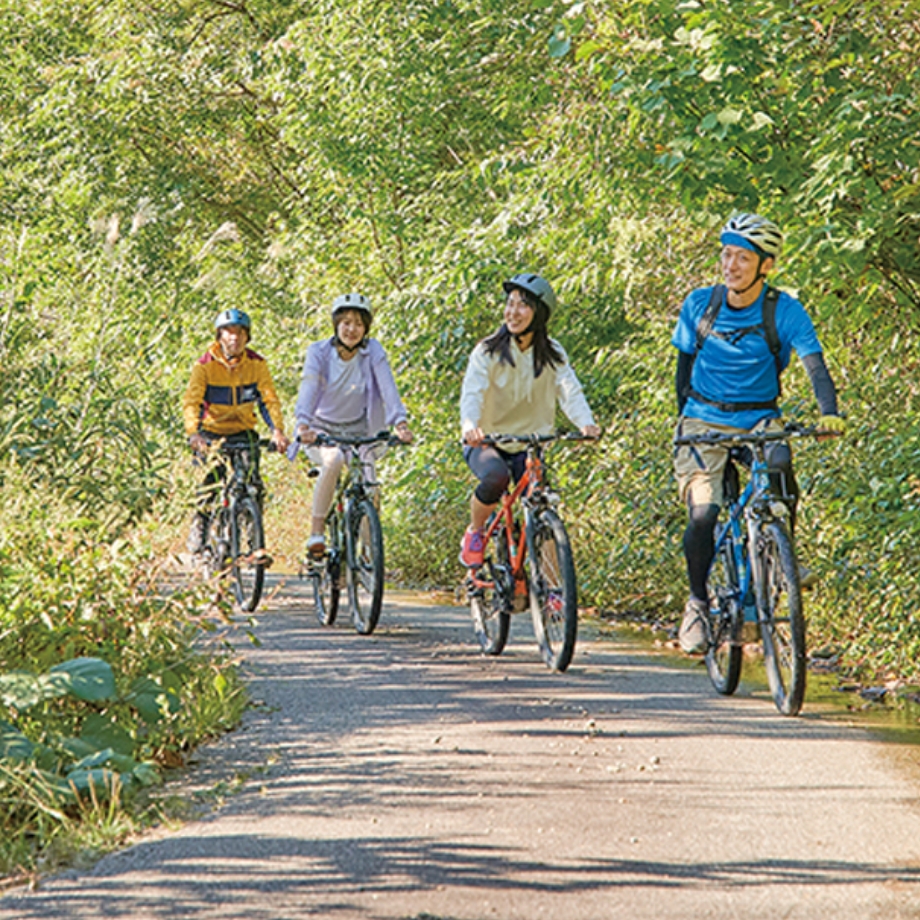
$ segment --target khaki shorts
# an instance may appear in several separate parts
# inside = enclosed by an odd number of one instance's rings
[[[681,500],[690,505],[723,504],[723,478],[729,449],[720,445],[704,444],[691,445],[683,445],[677,448],[674,455],[674,464]],[[679,421],[675,435],[696,435],[711,431],[728,434],[743,433],[753,429],[744,429],[708,422],[693,418],[683,418]],[[782,419],[770,419],[754,427],[765,431],[781,429],[784,423]]]

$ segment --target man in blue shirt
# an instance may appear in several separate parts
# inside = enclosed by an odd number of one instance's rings
[[[765,313],[766,278],[781,250],[782,235],[777,225],[757,214],[741,214],[729,220],[721,232],[721,268],[725,286],[700,288],[690,293],[684,302],[671,342],[678,350],[676,385],[680,417],[678,432],[687,436],[708,431],[735,432],[778,426],[780,413],[777,403],[780,391],[779,376],[795,350],[807,369],[821,414],[819,428],[842,434],[844,423],[838,412],[836,395],[812,321],[800,302],[785,292],[778,292],[774,307]],[[687,503],[689,518],[683,541],[691,590],[679,632],[680,646],[687,654],[705,651],[708,642],[706,624],[708,610],[707,579],[714,552],[714,531],[722,498],[722,484],[728,450],[718,445],[681,446],[674,457],[681,498]],[[794,525],[797,491],[788,444],[778,443],[767,456],[778,490],[790,497],[790,516]],[[713,300],[714,306],[722,298],[708,334],[699,337],[700,323]]]

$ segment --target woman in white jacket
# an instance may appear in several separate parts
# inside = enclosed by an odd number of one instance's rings
[[[557,401],[568,418],[587,437],[598,437],[600,433],[578,380],[561,345],[547,335],[547,322],[557,299],[548,281],[533,273],[520,273],[502,284],[507,297],[500,329],[477,344],[470,357],[463,383],[461,398],[461,420],[465,459],[479,481],[471,499],[471,520],[461,543],[460,561],[466,568],[483,564],[483,528],[512,477],[516,480],[523,474],[526,455],[523,445],[502,449],[482,444],[484,434],[547,434],[553,432]]]

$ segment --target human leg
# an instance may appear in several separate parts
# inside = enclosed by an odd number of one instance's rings
[[[307,454],[320,471],[314,484],[311,517],[311,532],[306,546],[310,552],[320,555],[325,551],[324,529],[326,517],[332,505],[339,476],[345,461],[344,453],[336,446],[310,447]]]
[[[467,463],[479,481],[470,501],[470,523],[463,537],[460,556],[461,564],[467,567],[481,565],[483,560],[483,530],[490,515],[494,510],[510,482],[512,473],[507,454],[491,446],[464,448],[464,455]]]
[[[728,460],[728,450],[717,445],[681,446],[675,455],[675,468],[681,496],[688,508],[688,520],[683,537],[683,548],[687,569],[690,595],[685,606],[678,634],[682,650],[688,654],[704,651],[708,643],[707,623],[709,606],[707,580],[714,553],[714,531],[723,498],[723,481]],[[726,427],[717,426],[694,419],[682,419],[677,433],[689,435]]]

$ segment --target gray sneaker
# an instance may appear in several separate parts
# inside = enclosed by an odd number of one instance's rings
[[[683,652],[687,654],[698,654],[706,651],[709,642],[707,625],[708,611],[708,604],[692,596],[687,602],[684,609],[683,619],[678,633],[679,643]]]
[[[799,574],[800,588],[804,590],[808,590],[814,587],[819,581],[817,574],[808,567],[799,562],[798,566]]]
[[[201,553],[205,545],[208,526],[209,521],[207,516],[200,513],[196,513],[191,526],[186,545],[187,550],[192,556]]]

